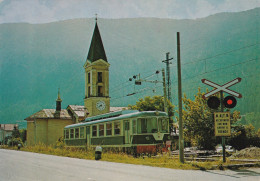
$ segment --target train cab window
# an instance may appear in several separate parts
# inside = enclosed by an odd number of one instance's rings
[[[147,121],[147,132],[150,133],[157,133],[158,132],[157,119],[156,117],[151,117],[153,118],[148,118]]]
[[[74,129],[70,129],[70,139],[74,139]]]
[[[65,130],[65,139],[69,139],[69,130],[67,130],[69,129]]]
[[[79,138],[79,128],[76,128],[75,131],[75,137],[76,139]]]
[[[104,124],[100,124],[99,127],[99,136],[104,136]]]
[[[115,122],[114,125],[114,134],[116,135],[120,135],[120,122]]]
[[[165,132],[163,133],[168,132],[168,123],[167,119],[163,118],[159,118],[158,121],[158,125],[160,132]]]
[[[106,136],[111,136],[112,134],[112,123],[107,123],[106,126]]]
[[[137,128],[136,124],[136,120],[133,120],[133,127],[132,125],[133,129],[133,134],[136,134],[137,132],[136,128]]]
[[[81,127],[80,130],[80,138],[84,138],[84,127]]]
[[[94,125],[92,127],[92,136],[95,137],[97,136],[97,127],[98,126]]]
[[[139,118],[141,119],[138,119],[138,124],[137,129],[138,127],[138,133],[147,133],[147,119],[143,118]]]

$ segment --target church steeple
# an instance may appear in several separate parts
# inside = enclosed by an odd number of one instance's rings
[[[107,58],[106,55],[102,41],[98,26],[97,22],[97,18],[96,20],[95,28],[94,30],[92,38],[91,43],[88,54],[87,59],[88,60],[92,63],[97,60],[101,59],[107,62]]]
[[[61,111],[61,105],[62,99],[60,97],[60,88],[58,91],[58,96],[56,100],[56,112]]]

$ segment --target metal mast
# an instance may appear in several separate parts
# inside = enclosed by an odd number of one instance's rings
[[[166,63],[166,75],[167,83],[166,81],[167,85],[167,97],[170,102],[172,102],[171,93],[171,87],[170,72],[170,68],[169,64],[171,64],[170,60],[174,59],[173,58],[169,58],[169,54],[171,53],[167,52],[166,55],[166,60],[161,61],[164,63]]]

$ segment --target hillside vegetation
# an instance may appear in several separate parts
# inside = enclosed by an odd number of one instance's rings
[[[242,77],[242,82],[229,88],[243,94],[243,98],[238,100],[235,110],[240,110],[242,114],[260,111],[260,89],[259,32],[260,7],[249,11],[235,13],[222,13],[195,20],[182,20],[147,18],[129,19],[99,19],[98,23],[110,67],[110,93],[112,106],[125,106],[135,103],[138,99],[147,95],[162,94],[162,85],[147,84],[134,87],[133,82],[128,81],[129,77],[141,73],[141,78],[153,73],[157,70],[165,67],[164,61],[166,52],[170,52],[174,58],[171,67],[172,93],[175,104],[177,100],[176,51],[176,31],[181,33],[181,49],[183,92],[192,98],[200,86],[205,93],[206,88],[212,89],[200,82],[203,77],[219,84],[223,84],[237,77]],[[45,108],[55,108],[55,104],[58,88],[61,87],[62,105],[63,109],[70,104],[78,104],[83,105],[84,91],[84,72],[83,65],[86,59],[95,23],[93,19],[76,19],[44,24],[29,24],[25,23],[5,24],[0,24],[0,91],[0,118],[1,123],[13,122],[18,120],[22,120],[35,112]],[[140,93],[132,96],[125,95],[139,90]],[[151,88],[142,91],[147,86]],[[158,79],[162,79],[159,74]]]

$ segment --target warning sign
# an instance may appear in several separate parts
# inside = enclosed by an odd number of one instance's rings
[[[215,136],[229,136],[231,135],[230,126],[230,113],[228,112],[217,112],[219,113],[214,113],[215,127]]]

